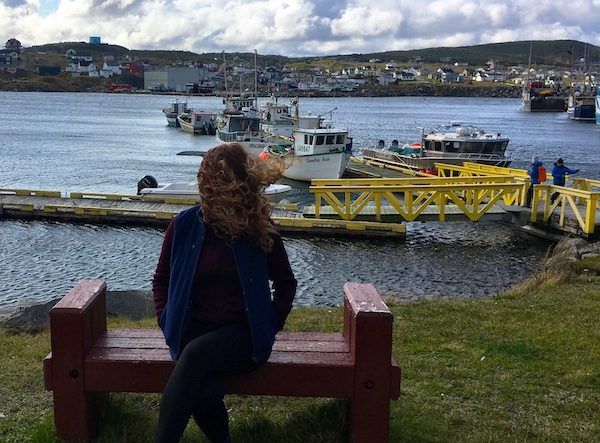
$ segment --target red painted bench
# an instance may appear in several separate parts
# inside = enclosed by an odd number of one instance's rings
[[[392,315],[374,287],[369,284],[346,283],[344,303],[344,333],[279,332],[272,354],[267,363],[254,373],[225,379],[227,392],[241,394],[344,398],[350,399],[348,414],[350,442],[388,442],[389,431],[390,399],[397,399],[400,392],[400,369],[392,357]],[[61,299],[50,312],[51,352],[44,360],[44,379],[46,389],[53,390],[55,424],[58,435],[67,441],[80,441],[89,439],[96,425],[96,396],[103,392],[162,392],[174,365],[159,329],[124,329],[106,330],[106,283],[101,280],[88,280],[80,283]]]

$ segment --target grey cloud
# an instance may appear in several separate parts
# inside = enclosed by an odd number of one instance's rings
[[[137,12],[140,11],[146,0],[135,0],[128,4],[124,5],[118,1],[110,0],[93,0],[92,4],[93,12],[98,12],[102,14],[110,16],[117,15],[121,15],[125,13]]]
[[[15,8],[21,6],[23,6],[27,4],[27,1],[25,0],[2,0],[1,2],[0,0],[0,4],[4,4],[6,6],[10,8]]]

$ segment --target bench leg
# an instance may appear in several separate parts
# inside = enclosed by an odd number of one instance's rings
[[[69,442],[82,442],[89,441],[95,428],[97,414],[98,400],[94,394],[80,390],[67,387],[59,388],[54,387],[54,421],[57,434],[63,439]]]
[[[349,436],[350,443],[381,443],[388,442],[389,438],[390,404],[389,399],[371,398],[367,395],[349,400],[350,402],[348,412]]]

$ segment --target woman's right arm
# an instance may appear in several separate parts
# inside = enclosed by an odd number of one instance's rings
[[[165,234],[160,256],[152,283],[152,287],[153,297],[157,320],[160,320],[162,313],[167,302],[170,273],[171,249],[175,219],[174,218],[170,223]]]

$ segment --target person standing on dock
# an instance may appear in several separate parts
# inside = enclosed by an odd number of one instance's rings
[[[558,186],[565,186],[566,179],[565,176],[574,174],[579,172],[579,169],[574,169],[572,170],[564,165],[564,162],[562,158],[559,158],[554,164],[552,170],[553,181],[553,185]],[[551,197],[551,203],[553,203],[559,195],[559,192],[554,192]]]
[[[239,143],[216,146],[204,156],[198,175],[201,205],[183,211],[176,216],[168,227],[153,282],[154,303],[159,324],[176,365],[163,392],[155,441],[161,443],[179,441],[191,416],[211,442],[231,442],[227,410],[223,401],[225,389],[220,377],[251,372],[266,362],[270,356],[277,331],[281,330],[291,309],[297,286],[282,240],[270,218],[271,208],[262,190],[280,177],[282,172],[276,162],[267,162],[250,157]]]
[[[534,155],[531,162],[528,173],[530,177],[530,185],[527,191],[526,202],[527,207],[531,208],[532,198],[533,197],[534,185],[539,184],[546,180],[545,174],[545,168],[539,160],[537,155]]]

